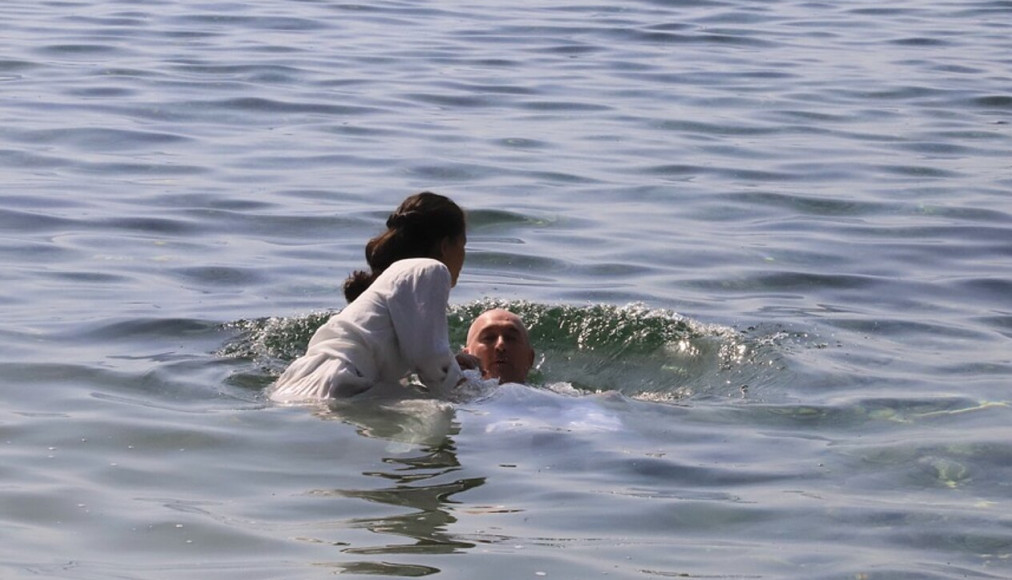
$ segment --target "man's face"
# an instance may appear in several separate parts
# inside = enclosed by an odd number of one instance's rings
[[[469,332],[465,351],[477,357],[481,362],[485,378],[498,378],[503,383],[524,383],[527,379],[527,375],[534,362],[534,352],[530,345],[527,333],[520,319],[511,313],[501,310],[494,310],[483,314],[473,323]]]

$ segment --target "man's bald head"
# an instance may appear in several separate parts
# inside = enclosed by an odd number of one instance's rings
[[[524,383],[534,362],[535,352],[531,346],[527,329],[521,319],[516,315],[504,309],[494,309],[485,312],[475,319],[469,330],[464,351],[477,357],[481,362],[485,378],[498,378],[503,383]]]

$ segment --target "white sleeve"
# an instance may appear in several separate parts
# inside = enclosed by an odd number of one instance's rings
[[[402,358],[436,396],[446,396],[464,377],[449,344],[447,310],[451,282],[450,273],[442,263],[434,262],[411,270],[397,286],[395,293],[389,299],[389,309]]]

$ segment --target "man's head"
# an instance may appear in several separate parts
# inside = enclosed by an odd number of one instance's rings
[[[464,351],[478,358],[481,362],[485,378],[498,378],[503,383],[525,383],[530,370],[534,363],[535,353],[530,344],[528,333],[521,319],[511,312],[500,309],[494,309],[485,312],[475,319],[469,330]]]

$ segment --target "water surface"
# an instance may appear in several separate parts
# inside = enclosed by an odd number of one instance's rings
[[[2,575],[6,578],[316,578],[336,575],[467,578],[1005,578],[1012,567],[1009,377],[1012,330],[1012,128],[1012,7],[1003,1],[941,2],[660,1],[539,3],[256,1],[251,2],[15,1],[0,5],[0,164],[6,184],[0,194],[0,400]],[[487,305],[507,305],[529,320],[539,355],[534,384],[445,402],[418,399],[371,406],[278,407],[261,394],[324,318],[343,306],[338,287],[398,201],[423,188],[450,195],[470,211],[469,257],[448,313],[457,345],[469,319]]]

